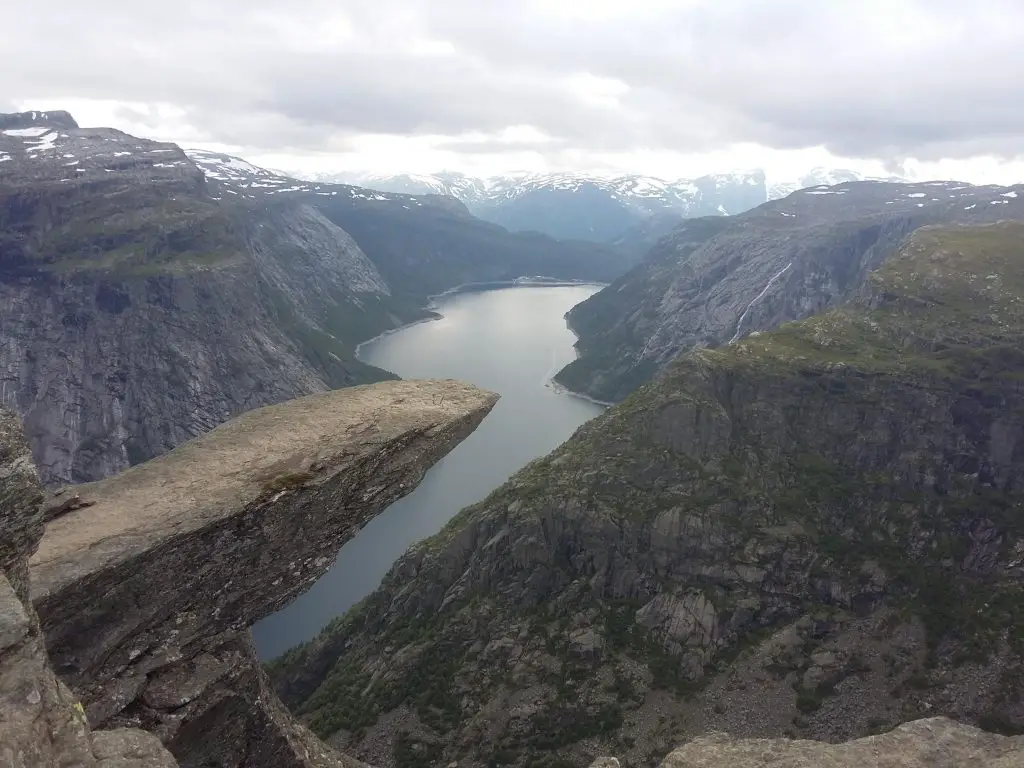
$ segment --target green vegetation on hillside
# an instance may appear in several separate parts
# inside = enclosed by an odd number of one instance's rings
[[[533,462],[484,500],[458,513],[443,531],[415,548],[377,591],[337,626],[273,671],[289,700],[320,731],[380,728],[377,718],[428,689],[446,709],[429,727],[446,760],[457,759],[484,721],[498,733],[476,749],[520,766],[544,757],[581,764],[580,739],[620,746],[677,730],[636,716],[651,695],[686,723],[700,710],[703,724],[735,724],[729,707],[718,703],[733,683],[749,697],[775,684],[764,718],[778,718],[792,733],[847,737],[930,712],[997,724],[1005,732],[1024,727],[1024,705],[1005,685],[976,687],[975,679],[1012,680],[1024,666],[1024,589],[1018,576],[1024,533],[1024,224],[922,230],[876,274],[854,302],[725,347],[684,353],[665,373],[585,426],[553,454]],[[505,717],[507,696],[534,690],[533,709],[558,728],[542,728],[531,716]],[[405,685],[424,659],[435,659],[421,687]],[[357,688],[365,708],[338,715]],[[848,636],[882,646],[878,652],[843,645]],[[331,669],[319,689],[301,670]],[[485,651],[496,640],[512,654]],[[777,635],[794,637],[782,653]]]
[[[66,274],[93,269],[125,276],[141,276],[214,266],[239,260],[246,248],[242,225],[231,206],[204,197],[180,183],[127,183],[112,176],[111,182],[60,186],[56,188],[32,187],[11,192],[0,215],[9,262],[16,253],[19,263],[6,263],[3,268],[44,269]]]

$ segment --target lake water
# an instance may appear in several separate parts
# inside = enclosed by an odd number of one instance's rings
[[[600,289],[596,286],[576,285],[548,287],[516,287],[444,296],[435,303],[442,319],[413,325],[364,345],[359,354],[363,361],[392,371],[404,378],[455,378],[498,392],[502,398],[478,429],[429,471],[418,488],[373,519],[341,549],[334,566],[313,587],[286,608],[255,625],[252,632],[261,658],[271,658],[314,636],[325,625],[375,589],[390,567],[412,544],[439,531],[458,510],[481,499],[529,461],[547,453],[566,440],[579,426],[602,411],[601,406],[553,389],[549,380],[559,369],[574,359],[574,335],[566,328],[564,313]]]

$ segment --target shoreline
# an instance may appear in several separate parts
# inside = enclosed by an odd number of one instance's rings
[[[616,404],[599,400],[588,395],[574,391],[562,384],[552,377],[545,384],[545,386],[560,394],[586,401],[606,409]]]
[[[443,317],[437,310],[437,300],[444,297],[461,293],[482,292],[512,287],[568,287],[592,285],[604,288],[609,284],[591,280],[565,280],[561,279],[525,276],[509,280],[481,281],[461,284],[437,294],[427,296],[428,302],[422,309],[432,315],[408,322],[382,332],[357,344],[355,348],[355,357],[359,362],[368,363],[360,358],[362,347],[405,329],[423,323],[436,321]],[[570,332],[579,339],[577,334],[569,327]],[[567,394],[575,394],[570,390],[566,389]],[[578,395],[585,399],[590,399],[583,395]]]
[[[432,301],[443,296],[466,292],[478,292],[509,287],[557,287],[592,286],[607,287],[608,283],[591,280],[561,279],[538,276],[532,277],[522,276],[521,277],[508,280],[480,281],[461,284],[438,294],[429,297]]]
[[[549,379],[546,385],[550,387],[559,393],[578,398],[606,408],[616,405],[613,402],[603,401],[586,394],[571,389],[556,379],[557,373]],[[573,348],[576,360],[580,360],[580,354],[577,345],[580,338],[578,333],[572,326],[569,318],[572,308],[562,317],[565,321],[566,327],[576,340],[573,344]]]
[[[424,308],[425,311],[431,312],[433,316],[420,318],[400,325],[385,331],[357,344],[355,350],[355,359],[367,365],[372,365],[361,358],[361,351],[363,346],[374,342],[405,329],[424,323],[431,322],[441,319],[442,316],[432,311],[429,306]]]

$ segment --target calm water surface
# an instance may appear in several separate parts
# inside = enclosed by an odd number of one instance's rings
[[[429,471],[418,488],[374,519],[341,549],[335,564],[307,593],[252,628],[262,658],[271,658],[315,635],[320,629],[376,588],[392,564],[414,543],[437,532],[461,508],[479,500],[532,459],[545,454],[566,440],[580,425],[602,411],[596,404],[557,391],[548,384],[555,372],[574,359],[574,336],[566,327],[563,314],[598,290],[597,286],[562,286],[554,287],[518,287],[446,296],[436,302],[443,319],[409,327],[362,346],[360,359],[408,378],[456,378],[500,393],[502,398],[477,430]]]

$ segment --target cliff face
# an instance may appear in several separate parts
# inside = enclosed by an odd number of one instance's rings
[[[439,381],[386,383],[313,395],[249,412],[168,453],[107,480],[75,487],[75,509],[55,516],[31,562],[31,598],[39,614],[53,668],[82,701],[91,727],[140,726],[160,737],[183,766],[244,765],[248,767],[337,766],[341,759],[291,720],[270,689],[251,646],[247,627],[292,600],[327,570],[340,546],[374,515],[416,486],[427,469],[473,430],[494,404],[497,396],[463,384]]]
[[[764,331],[832,307],[850,298],[867,278],[913,231],[924,225],[959,222],[976,224],[1005,219],[1024,219],[1024,188],[975,187],[949,182],[910,184],[857,182],[803,190],[738,216],[687,222],[652,248],[643,262],[604,290],[574,308],[567,317],[577,334],[580,357],[556,376],[562,384],[603,400],[618,401],[666,367],[680,352],[695,347],[724,345],[757,330]]]
[[[325,216],[351,234],[378,267],[398,295],[435,294],[466,283],[516,279],[521,276],[537,276],[605,282],[615,279],[637,260],[609,247],[582,241],[562,241],[534,232],[511,233],[499,226],[464,214],[439,212],[436,205],[404,208],[399,218],[394,207],[383,204],[369,205],[335,196],[319,198],[318,206]]]
[[[424,753],[436,762],[527,764],[565,760],[582,766],[599,754],[618,754],[630,763],[658,759],[684,738],[720,728],[742,736],[848,739],[931,714],[944,714],[1003,731],[1024,728],[1024,711],[1017,695],[1024,670],[1024,542],[1021,525],[1024,442],[1024,304],[1024,224],[919,231],[850,304],[732,345],[683,355],[662,377],[585,426],[555,453],[528,466],[483,502],[460,513],[441,534],[399,560],[379,591],[315,640],[272,666],[276,689],[314,730],[375,765],[409,765]]]
[[[59,766],[81,766],[85,768],[132,768],[139,766],[174,768],[177,764],[154,736],[134,729],[90,732],[79,701],[58,680],[50,666],[36,615],[28,598],[28,556],[35,550],[44,527],[39,505],[42,495],[34,466],[18,420],[10,412],[0,409],[0,764],[12,768],[55,768]]]

